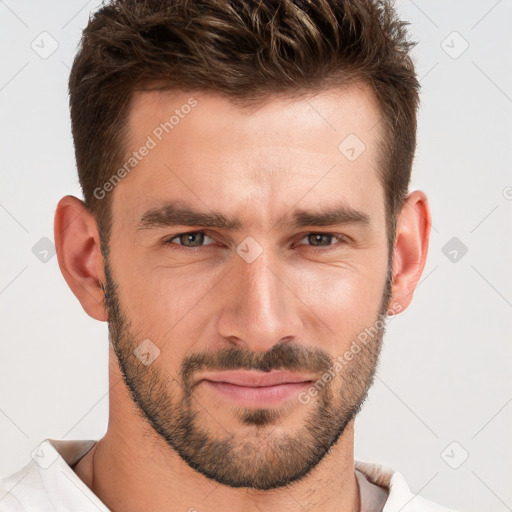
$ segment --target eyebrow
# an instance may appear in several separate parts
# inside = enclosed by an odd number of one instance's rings
[[[137,230],[147,230],[161,227],[182,226],[196,226],[236,231],[243,228],[243,222],[237,218],[228,218],[220,212],[199,212],[179,201],[174,202],[168,202],[158,207],[150,209],[137,219]],[[288,214],[279,221],[280,225],[286,224],[294,228],[301,228],[309,226],[332,226],[349,224],[370,225],[370,217],[366,212],[355,209],[347,205],[339,205],[332,207],[325,207],[316,211],[312,211],[301,209],[296,210],[292,215]]]

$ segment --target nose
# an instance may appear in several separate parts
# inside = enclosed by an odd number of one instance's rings
[[[283,269],[283,265],[278,265],[274,258],[270,258],[266,249],[255,261],[248,263],[238,256],[234,263],[234,267],[227,277],[226,284],[221,291],[222,295],[217,327],[219,335],[233,344],[255,352],[266,351],[276,344],[294,340],[299,337],[302,324],[300,317],[301,302],[293,292],[293,282],[289,282],[291,274]]]

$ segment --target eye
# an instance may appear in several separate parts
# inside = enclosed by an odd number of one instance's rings
[[[306,240],[315,248],[327,247],[335,245],[337,241],[342,243],[347,242],[347,238],[342,235],[336,235],[328,233],[310,233],[299,240],[299,246],[301,241]]]
[[[166,240],[165,242],[171,244],[185,246],[183,247],[197,248],[203,246],[203,242],[207,239],[214,240],[205,233],[200,231],[195,232],[189,232],[176,235],[171,238]]]

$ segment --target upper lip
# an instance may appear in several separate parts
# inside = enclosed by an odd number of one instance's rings
[[[223,382],[241,386],[254,387],[259,387],[276,385],[290,383],[307,382],[314,379],[310,376],[287,371],[277,370],[269,372],[260,372],[249,370],[231,370],[223,372],[214,372],[203,374],[200,380],[206,380],[216,382]]]

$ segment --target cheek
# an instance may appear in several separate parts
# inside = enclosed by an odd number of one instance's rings
[[[201,333],[206,333],[208,320],[212,316],[204,309],[212,307],[216,284],[222,279],[226,279],[228,274],[223,278],[226,270],[219,267],[215,270],[188,268],[145,267],[132,260],[123,262],[118,277],[119,288],[118,293],[123,310],[132,323],[132,330],[154,341],[161,347],[173,347],[173,358],[182,359],[191,348],[191,344],[200,339]]]
[[[365,266],[361,265],[339,268],[316,265],[305,267],[295,275],[293,290],[324,325],[335,336],[334,343],[339,351],[339,343],[348,343],[360,332],[371,325],[377,320],[385,287],[387,265],[380,264]]]

